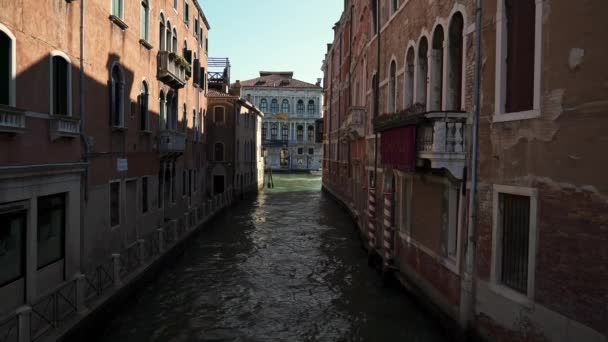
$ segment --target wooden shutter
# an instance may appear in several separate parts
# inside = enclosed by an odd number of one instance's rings
[[[518,112],[533,109],[534,93],[534,67],[535,45],[535,0],[505,0],[506,15],[507,23],[507,62],[506,108],[506,112]]]
[[[193,83],[199,86],[200,88],[200,78],[201,80],[200,73],[200,64],[199,59],[195,59],[193,65],[192,69],[193,71]]]

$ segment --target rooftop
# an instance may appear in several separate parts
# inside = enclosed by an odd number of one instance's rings
[[[246,87],[288,88],[298,88],[317,89],[322,90],[321,86],[298,80],[293,78],[294,73],[289,71],[260,71],[260,77],[251,80],[241,81],[241,86]]]

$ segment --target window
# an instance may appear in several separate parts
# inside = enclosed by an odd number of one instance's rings
[[[21,210],[0,214],[0,266],[0,288],[15,281],[25,277],[26,230],[27,214],[27,210]]]
[[[421,105],[426,108],[427,96],[427,90],[428,68],[428,40],[424,36],[419,43],[418,58],[416,86],[416,103]]]
[[[224,146],[223,144],[218,142],[219,143],[215,143],[214,148],[214,155],[215,161],[220,161],[218,162],[224,161]]]
[[[117,127],[124,127],[124,82],[121,69],[119,65],[115,64],[112,68],[111,79],[111,122],[112,126]]]
[[[193,34],[196,39],[199,39],[199,22],[197,17],[195,15],[194,20],[194,29]]]
[[[278,124],[276,123],[272,123],[271,126],[271,140],[276,140],[278,135]]]
[[[189,23],[189,5],[187,0],[184,0],[184,8],[183,17],[184,23],[185,23],[187,27]]]
[[[112,0],[112,15],[113,15],[121,19],[123,19],[123,11],[124,9],[123,5],[123,0]]]
[[[173,7],[177,12],[178,4],[178,0],[173,0]]]
[[[395,14],[399,7],[399,0],[391,0],[391,14]]]
[[[120,182],[111,182],[110,185],[110,223],[111,227],[115,227],[120,225]]]
[[[309,125],[307,131],[307,138],[308,142],[314,142],[315,140],[314,131],[314,127],[315,126]]]
[[[497,7],[497,17],[503,20],[497,20],[496,71],[496,101],[495,106],[497,114],[508,113],[519,113],[520,115],[511,118],[516,119],[536,117],[540,115],[540,73],[543,5],[534,1],[524,1],[500,0]],[[499,121],[502,118],[496,117]]]
[[[415,59],[415,55],[414,48],[410,47],[407,52],[406,57],[406,66],[404,80],[404,107],[406,110],[412,107],[413,103],[414,78]]]
[[[284,141],[288,141],[289,139],[289,128],[287,124],[283,124],[282,127],[282,140]]]
[[[298,155],[302,155],[303,153],[303,148],[298,148],[297,153],[298,151]]]
[[[142,213],[144,214],[148,212],[149,203],[148,192],[148,177],[142,177],[142,185],[141,183],[142,189],[141,193],[142,199],[141,197],[142,209]]]
[[[289,113],[290,111],[290,105],[288,100],[286,99],[282,100],[281,111],[285,113]]]
[[[150,131],[149,124],[149,111],[148,100],[149,96],[147,83],[144,81],[141,86],[141,92],[139,97],[140,113],[140,129],[143,131]]]
[[[442,110],[443,86],[443,57],[444,51],[443,47],[444,43],[444,32],[442,26],[438,24],[433,35],[432,49],[430,57],[431,58],[430,77],[430,97],[429,110],[434,111]]]
[[[164,16],[161,12],[160,18],[159,29],[159,49],[160,51],[164,51],[167,49],[166,44],[166,36],[165,21]]]
[[[302,142],[303,141],[304,131],[304,127],[300,125],[298,126],[297,127],[297,140],[298,142]]]
[[[308,114],[310,115],[314,115],[316,111],[316,108],[314,100],[309,100],[308,103]]]
[[[52,88],[51,111],[51,115],[70,115],[71,85],[71,80],[70,78],[71,74],[70,65],[67,59],[62,56],[54,55],[51,60],[52,64],[51,75],[51,90]]]
[[[159,118],[160,122],[159,125],[161,130],[167,130],[168,128],[167,114],[166,105],[166,101],[165,96],[162,90],[161,90],[159,98],[159,109],[160,113]]]
[[[175,28],[173,28],[172,41],[172,52],[177,53],[178,51],[178,43],[177,32]]]
[[[374,35],[378,33],[379,27],[379,22],[378,13],[379,15],[378,6],[378,0],[372,0],[372,35]]]
[[[166,33],[166,51],[172,52],[176,52],[172,50],[173,45],[172,44],[172,29],[170,21],[167,21],[165,35]]]
[[[305,109],[304,102],[303,100],[298,100],[297,105],[297,114],[304,114]]]
[[[271,102],[271,112],[273,113],[277,113],[279,110],[278,100],[277,99],[273,99]]]
[[[140,29],[140,38],[146,41],[150,40],[149,39],[149,9],[148,0],[141,0],[141,8]]]
[[[308,153],[310,155],[314,155],[314,148],[309,148]]]
[[[215,106],[214,109],[214,123],[217,124],[224,124],[225,122],[225,108],[222,106]]]
[[[396,111],[396,65],[395,61],[392,61],[390,66],[389,85],[389,93],[388,106],[389,104],[388,112],[391,113],[395,113]]]
[[[448,58],[447,87],[447,101],[446,105],[448,110],[460,111],[462,108],[462,84],[463,78],[462,74],[463,56],[463,32],[464,22],[462,14],[457,12],[452,18],[449,28],[449,42],[448,49],[449,53]]]
[[[0,29],[0,104],[9,105],[15,105],[14,100],[14,89],[15,91],[13,72],[14,56],[15,50],[14,43],[14,39],[9,32],[5,32]],[[0,282],[2,280],[0,275]]]
[[[492,269],[492,280],[494,284],[503,286],[510,290],[509,294],[515,293],[529,297],[533,297],[536,236],[537,189],[494,185],[493,198],[494,204],[493,217],[494,215],[493,236]]]
[[[266,99],[261,99],[260,102],[260,110],[263,112],[267,112],[268,110],[268,103]]]
[[[267,130],[268,126],[266,122],[262,123],[262,127],[261,132],[262,140],[267,140]]]

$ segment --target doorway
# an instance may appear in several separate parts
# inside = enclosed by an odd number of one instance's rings
[[[223,175],[215,175],[213,179],[214,180],[214,184],[213,190],[214,188],[214,194],[219,194],[224,193],[224,179],[225,179]]]

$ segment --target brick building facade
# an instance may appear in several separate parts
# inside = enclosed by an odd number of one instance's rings
[[[491,340],[570,341],[605,341],[607,337],[608,307],[606,267],[608,263],[606,202],[607,184],[600,176],[608,165],[600,152],[607,146],[600,128],[607,127],[605,95],[608,73],[598,63],[608,52],[600,37],[608,33],[600,14],[607,9],[603,2],[573,3],[558,0],[524,1],[496,0],[483,2],[481,36],[481,66],[477,221],[475,235],[467,236],[470,164],[476,45],[475,2],[459,0],[429,2],[420,0],[350,0],[334,29],[335,35],[323,63],[325,102],[323,186],[351,209],[372,258],[378,258],[386,272],[393,271],[401,281],[443,315]],[[574,26],[563,27],[572,18],[577,18]],[[472,282],[467,281],[466,272],[472,273]],[[468,251],[474,258],[464,258]]]

